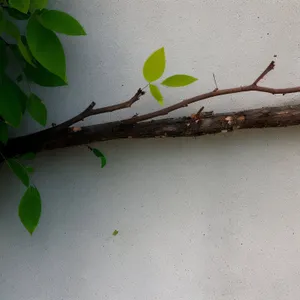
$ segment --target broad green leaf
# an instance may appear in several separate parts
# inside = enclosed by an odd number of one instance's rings
[[[40,219],[42,207],[40,194],[36,187],[30,186],[26,191],[20,202],[19,207],[19,217],[22,223],[29,233],[32,235],[38,225]]]
[[[114,236],[117,236],[119,232],[118,230],[113,230],[115,231],[111,234]]]
[[[8,60],[6,50],[6,45],[4,41],[0,38],[0,79],[1,81],[3,74],[4,76],[5,68],[6,70]]]
[[[27,78],[37,84],[41,86],[48,87],[53,87],[64,86],[68,84],[59,77],[50,72],[38,63],[35,68],[28,64],[25,67],[24,72]]]
[[[27,166],[26,167],[26,171],[30,174],[34,173],[34,168]]]
[[[101,159],[101,168],[104,168],[106,166],[107,162],[106,158],[103,153],[98,150],[99,149],[93,148],[91,149],[92,151],[95,155],[96,156]]]
[[[198,80],[198,79],[191,76],[182,74],[177,74],[179,75],[174,75],[169,77],[164,80],[161,84],[168,87],[181,87],[189,85]]]
[[[3,142],[1,143],[6,144],[8,140],[8,128],[7,124],[3,123],[5,122],[0,122],[0,142]]]
[[[40,10],[46,8],[48,4],[48,0],[31,0],[30,3],[30,9],[29,7],[30,12],[34,12],[36,10]]]
[[[6,122],[15,127],[18,127],[21,121],[23,108],[22,105],[24,94],[20,89],[11,79],[4,75],[0,84],[0,114]]]
[[[56,75],[66,82],[66,63],[64,51],[61,42],[53,31],[47,29],[40,24],[37,19],[37,16],[33,15],[28,21],[27,30],[27,41],[31,52],[35,59],[45,68],[52,73]]]
[[[40,98],[34,94],[31,94],[28,99],[27,104],[27,109],[32,118],[43,126],[45,126],[47,122],[47,112],[46,108],[44,104]]]
[[[10,7],[14,8],[21,12],[26,14],[28,12],[30,4],[30,0],[9,0],[9,3]]]
[[[5,9],[11,17],[12,17],[17,20],[25,20],[29,19],[30,16],[28,14],[20,12],[20,11],[14,8],[10,7],[6,7]]]
[[[156,51],[150,55],[144,64],[143,71],[144,78],[149,82],[152,82],[158,79],[163,75],[165,68],[166,62],[164,48],[161,48]]]
[[[9,159],[6,161],[8,165],[17,177],[21,180],[24,185],[28,187],[30,182],[28,174],[26,168],[16,160],[14,159]]]
[[[42,14],[39,16],[39,20],[42,25],[46,28],[62,34],[77,36],[80,35],[86,35],[86,33],[84,29],[77,20],[68,14],[64,12],[56,10],[44,10]]]
[[[27,160],[31,160],[35,159],[36,155],[36,154],[32,152],[29,152],[20,156],[20,159]]]
[[[162,95],[159,89],[156,85],[151,84],[149,85],[150,91],[153,97],[157,100],[160,105],[163,105],[163,100],[164,100]]]

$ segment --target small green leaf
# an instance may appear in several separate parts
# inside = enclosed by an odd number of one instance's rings
[[[3,123],[5,122],[0,122],[0,142],[3,142],[1,143],[6,144],[8,140],[8,128],[7,124]]]
[[[0,33],[1,35],[4,30],[5,24],[5,20],[2,7],[0,7]]]
[[[25,96],[18,86],[9,78],[5,75],[4,75],[0,84],[0,115],[4,118],[6,122],[15,127],[18,127],[21,121],[22,115],[22,107],[23,103],[22,102]]]
[[[191,76],[182,74],[177,74],[179,75],[174,75],[165,79],[161,84],[168,87],[181,87],[189,85],[198,80],[198,79]]]
[[[40,15],[39,20],[42,25],[46,28],[62,34],[77,36],[80,35],[86,35],[86,33],[84,29],[78,21],[74,18],[68,14],[64,12],[56,10],[44,10],[42,14]]]
[[[8,62],[6,50],[6,45],[2,39],[0,39],[0,80],[1,80],[7,66],[7,62]]]
[[[28,12],[30,4],[30,0],[9,0],[9,3],[10,7],[14,8],[21,12],[26,14]]]
[[[32,56],[30,52],[27,48],[27,46],[25,46],[21,39],[22,38],[20,38],[17,45],[18,45],[19,50],[22,55],[26,61],[28,63],[32,65],[33,67],[34,65],[32,61]]]
[[[43,27],[39,22],[36,15],[33,15],[29,20],[27,26],[27,35],[26,35],[29,48],[32,54],[37,61],[45,68],[52,73],[56,75],[66,82],[66,61],[64,51],[62,45],[60,41],[54,32]]]
[[[31,0],[30,3],[30,9],[29,7],[30,12],[34,12],[36,10],[40,10],[46,8],[48,4],[48,0]]]
[[[32,152],[29,152],[20,156],[20,159],[25,160],[31,160],[35,159],[36,155],[36,154]]]
[[[106,166],[107,162],[106,158],[103,153],[99,151],[99,150],[95,148],[91,148],[92,151],[95,155],[96,156],[101,159],[101,167],[104,168]]]
[[[114,236],[117,236],[119,232],[118,230],[113,230],[115,231],[111,234]]]
[[[35,68],[31,66],[32,65],[26,64],[24,71],[25,74],[28,79],[41,86],[48,87],[53,87],[64,86],[68,84],[59,77],[50,72],[38,63]]]
[[[163,75],[165,68],[166,62],[164,48],[161,48],[156,51],[150,55],[144,64],[143,71],[144,78],[149,82],[152,82],[158,79]]]
[[[24,185],[28,187],[30,182],[28,174],[25,167],[16,160],[14,159],[9,159],[6,161],[8,165],[17,177],[21,180]]]
[[[6,19],[4,30],[4,32],[13,37],[17,42],[18,47],[20,52],[26,61],[30,64],[34,66],[34,65],[32,62],[32,55],[24,44],[22,40],[20,32],[17,26],[13,23],[7,20]]]
[[[46,108],[44,104],[40,98],[34,94],[31,94],[28,99],[27,104],[27,109],[32,118],[43,126],[45,126],[47,122],[47,112]]]
[[[32,235],[36,228],[39,222],[41,214],[42,207],[40,194],[37,188],[30,186],[26,191],[20,202],[19,207],[19,217],[22,223],[29,233]]]
[[[160,105],[163,105],[163,100],[164,100],[162,95],[159,89],[156,85],[151,84],[149,85],[150,91],[153,97],[157,100]]]
[[[34,173],[34,168],[27,166],[26,167],[26,171],[30,174]]]
[[[17,20],[25,20],[29,19],[29,15],[21,12],[18,10],[14,8],[8,7],[5,8],[5,9],[11,17],[12,17]]]
[[[20,34],[19,28],[13,23],[11,21],[7,20],[5,20],[5,23],[3,31],[7,34],[11,36],[16,40],[19,41],[21,35]]]

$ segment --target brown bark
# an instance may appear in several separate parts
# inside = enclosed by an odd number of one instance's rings
[[[124,124],[121,122],[116,122],[83,127],[79,130],[72,127],[63,129],[52,134],[40,132],[23,137],[11,139],[3,150],[5,156],[9,157],[32,151],[36,152],[46,150],[87,144],[98,141],[104,141],[116,139],[139,138],[147,138],[199,136],[209,134],[215,134],[221,132],[230,132],[235,130],[244,129],[274,127],[283,127],[295,125],[300,125],[300,105],[295,106],[275,107],[270,107],[234,112],[217,114],[207,113],[201,113],[192,117],[186,117],[171,119],[155,120],[132,124]]]
[[[103,141],[115,139],[136,138],[172,137],[187,136],[199,136],[207,134],[213,134],[224,131],[228,132],[239,129],[259,128],[266,127],[284,127],[300,124],[300,106],[272,107],[236,112],[231,112],[219,114],[215,114],[203,113],[204,106],[195,114],[190,117],[185,117],[174,119],[154,120],[152,119],[166,115],[173,111],[187,106],[192,103],[219,96],[237,93],[248,92],[260,92],[274,94],[300,93],[300,86],[285,88],[274,88],[259,86],[258,84],[268,73],[274,69],[275,65],[273,60],[262,73],[257,78],[252,84],[228,89],[219,89],[214,76],[216,87],[213,91],[183,100],[175,104],[153,112],[116,122],[101,124],[79,128],[69,127],[90,116],[114,111],[131,107],[136,102],[145,94],[144,89],[139,89],[131,99],[118,104],[96,109],[94,102],[85,110],[69,120],[51,128],[46,129],[37,133],[9,140],[8,144],[0,149],[3,157],[12,157],[29,152],[36,152],[53,149],[87,144],[97,141]]]

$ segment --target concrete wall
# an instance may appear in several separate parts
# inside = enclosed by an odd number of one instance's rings
[[[82,147],[42,153],[33,163],[36,170],[33,180],[40,190],[43,200],[43,213],[40,225],[33,237],[28,235],[18,220],[17,207],[23,188],[4,167],[1,171],[0,228],[0,300],[79,300],[118,299],[204,300],[297,299],[300,292],[300,148],[299,127],[292,128],[248,131],[197,138],[116,141],[95,145],[107,155],[108,167],[102,170],[94,157]],[[114,103],[128,98],[140,87],[144,86],[141,70],[144,60],[155,49],[165,45],[167,56],[167,76],[175,73],[188,73],[200,78],[198,82],[187,88],[175,90],[163,89],[167,104],[210,90],[215,86],[211,74],[215,73],[220,87],[230,87],[250,83],[276,55],[277,69],[262,83],[276,87],[296,86],[300,80],[299,18],[300,4],[296,1],[227,0],[209,1],[106,1],[52,1],[53,7],[62,9],[76,16],[85,26],[89,36],[82,38],[64,38],[68,64],[69,88],[36,90],[45,100],[49,108],[49,122],[58,123],[84,109],[93,100],[100,106]],[[207,110],[222,111],[299,102],[299,96],[277,97],[252,93],[219,98],[204,102]],[[130,110],[87,119],[84,124],[102,122],[156,109],[158,106],[150,96],[146,96]],[[199,108],[200,103],[171,115],[186,115]],[[25,131],[30,132],[39,129],[33,122],[27,121]],[[111,234],[116,228],[120,233],[115,237]]]

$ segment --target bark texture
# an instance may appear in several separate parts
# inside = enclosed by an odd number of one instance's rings
[[[173,118],[158,120],[147,121],[138,123],[128,124],[121,122],[115,122],[83,127],[79,128],[75,127],[64,128],[56,131],[48,130],[25,136],[16,138],[9,140],[7,146],[2,149],[2,153],[7,157],[11,157],[33,151],[34,152],[87,144],[98,141],[104,141],[116,139],[139,138],[180,137],[198,136],[243,129],[274,127],[283,127],[295,125],[300,125],[300,105],[295,106],[271,107],[219,114],[205,113],[196,114],[191,117]]]

